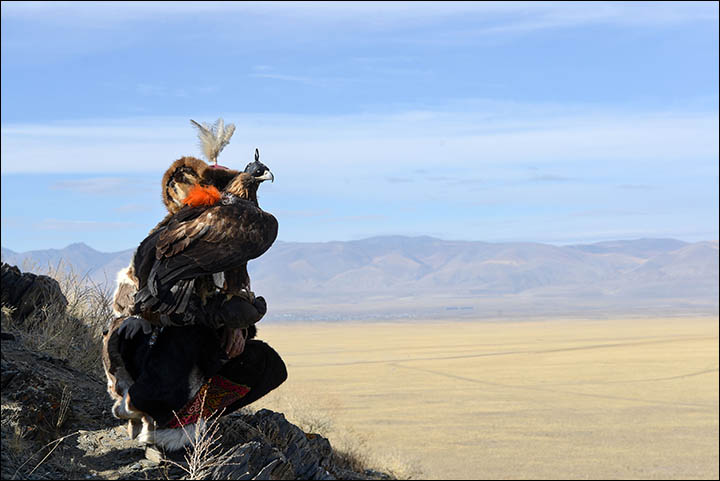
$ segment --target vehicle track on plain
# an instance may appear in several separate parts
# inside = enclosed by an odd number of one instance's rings
[[[402,362],[448,360],[514,355],[527,354],[544,354],[599,349],[634,346],[669,343],[673,343],[689,341],[712,340],[719,339],[714,336],[698,336],[694,337],[673,338],[656,340],[641,342],[635,342],[604,344],[596,344],[581,346],[547,349],[531,349],[470,354],[447,356],[434,356],[398,358],[375,360],[363,360],[338,362],[316,363],[293,363],[293,368],[324,367],[393,363]]]
[[[496,387],[545,392],[557,394],[566,394],[584,397],[619,400],[678,407],[685,407],[717,409],[718,405],[713,405],[698,403],[672,402],[657,400],[598,394],[584,393],[552,389],[548,389],[531,385],[526,386],[500,383],[489,381],[485,381],[469,377],[456,375],[434,370],[412,366],[406,366],[396,363],[390,365],[400,368],[428,373],[473,383]],[[717,371],[717,369],[713,369],[691,374],[690,375],[699,375]],[[688,377],[688,375],[683,375],[676,378]]]

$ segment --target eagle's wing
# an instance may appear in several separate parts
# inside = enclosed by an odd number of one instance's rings
[[[236,269],[267,251],[277,237],[277,220],[270,214],[263,211],[250,202],[242,201],[232,205],[221,205],[205,209],[201,214],[183,220],[179,217],[170,221],[165,228],[148,237],[137,251],[143,251],[145,256],[154,255],[152,265],[148,271],[148,258],[143,264],[147,282],[142,283],[134,301],[150,306],[162,304],[161,312],[182,312],[194,286],[194,279],[200,276]]]

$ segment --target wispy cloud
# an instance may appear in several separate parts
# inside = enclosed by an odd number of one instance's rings
[[[253,72],[248,74],[249,77],[298,83],[310,86],[319,87],[338,86],[336,85],[351,83],[356,83],[360,81],[349,77],[343,77],[335,76],[335,77],[319,75],[315,76],[286,74],[282,73],[275,73],[267,71],[262,71],[258,72]]]
[[[139,224],[132,222],[108,222],[102,221],[80,220],[45,219],[33,225],[34,230],[64,231],[76,231],[80,232],[93,231],[111,231],[120,229],[135,228],[139,227]]]
[[[599,108],[465,102],[473,110],[459,111],[452,109],[345,115],[226,114],[224,120],[237,124],[236,134],[222,154],[223,164],[240,168],[250,160],[255,147],[260,147],[262,158],[275,174],[275,183],[263,186],[260,203],[283,219],[284,240],[330,240],[362,232],[366,236],[389,232],[409,234],[445,231],[449,237],[494,240],[528,239],[558,243],[568,239],[594,240],[593,232],[651,235],[653,229],[667,238],[703,225],[717,225],[717,212],[709,200],[717,198],[718,156],[718,117],[716,112],[637,112]],[[97,172],[93,179],[54,181],[52,189],[89,193],[118,192],[117,201],[105,213],[130,203],[121,193],[134,171],[148,173],[143,195],[153,195],[147,204],[159,204],[157,181],[171,161],[185,155],[199,155],[195,133],[187,119],[214,120],[214,116],[197,113],[188,116],[32,125],[2,125],[2,176],[14,172]],[[108,217],[97,215],[96,222],[47,219],[33,229],[97,232],[131,229],[132,222],[104,222]],[[131,209],[113,211],[127,216],[116,220],[133,220]],[[134,228],[140,238],[146,234],[149,225]],[[399,208],[414,205],[419,211],[408,214]],[[655,191],[626,187],[656,185]],[[548,225],[553,225],[553,238],[546,233]]]
[[[710,2],[652,2],[648,8],[641,2],[594,2],[591,9],[583,2],[335,2],[238,2],[196,1],[180,2],[169,8],[165,2],[3,2],[3,16],[42,18],[46,21],[58,20],[58,16],[65,16],[79,24],[91,20],[118,23],[150,19],[205,15],[216,17],[223,14],[232,13],[290,19],[310,19],[314,25],[341,21],[343,25],[365,24],[375,29],[390,27],[396,28],[398,19],[414,22],[440,22],[459,17],[476,16],[499,29],[518,23],[524,28],[543,28],[594,23],[647,24],[659,24],[718,19],[717,7]]]
[[[126,204],[114,208],[112,211],[119,214],[133,214],[137,213],[146,212],[148,208],[147,204]]]
[[[302,210],[277,209],[273,212],[277,217],[288,218],[309,218],[326,216],[332,212],[328,209]]]
[[[412,182],[415,180],[414,179],[407,177],[400,177],[390,176],[385,178],[387,179],[386,180],[391,183],[407,183]]]
[[[255,65],[251,67],[252,72],[248,74],[248,77],[256,78],[260,78],[292,82],[300,83],[310,85],[319,85],[324,83],[325,79],[308,76],[299,75],[273,72],[273,66],[262,64],[258,65]]]
[[[644,184],[623,184],[616,186],[620,189],[629,190],[638,190],[643,191],[650,190],[654,190],[656,187],[652,185]]]
[[[549,109],[543,117],[536,106],[514,104],[470,112],[437,111],[343,115],[227,114],[225,120],[236,124],[237,131],[222,157],[245,164],[256,146],[260,146],[265,159],[273,159],[273,168],[297,173],[311,167],[319,178],[330,175],[337,180],[339,171],[352,177],[372,169],[387,170],[387,166],[408,171],[425,170],[442,177],[448,169],[468,168],[470,173],[480,168],[487,177],[504,172],[510,167],[532,164],[556,171],[535,175],[535,181],[560,181],[577,176],[557,169],[580,164],[590,174],[624,166],[646,166],[683,159],[718,159],[718,113],[630,112],[586,109],[581,115],[571,107],[565,112]],[[2,172],[144,172],[164,169],[169,162],[183,155],[199,155],[196,136],[187,119],[215,119],[212,115],[192,114],[184,117],[105,120],[48,124],[15,124],[2,126]],[[408,176],[391,174],[384,176],[399,179]]]
[[[593,25],[642,26],[653,27],[700,21],[709,22],[718,20],[718,10],[700,2],[647,2],[593,2],[592,7],[581,2],[505,2],[505,5],[493,5],[485,8],[479,22],[472,28],[456,29],[443,32],[437,41],[466,41],[470,38],[524,34],[540,31],[582,27]],[[479,10],[464,12],[470,14],[478,14]]]
[[[56,181],[49,187],[54,190],[64,190],[88,194],[99,195],[112,195],[123,194],[146,190],[149,186],[147,181],[138,181],[138,179],[123,177],[97,177],[93,178]]]
[[[644,216],[649,214],[646,212],[629,209],[606,209],[600,208],[598,209],[591,209],[572,212],[568,215],[579,217],[608,217],[612,218],[634,216]]]
[[[189,96],[189,92],[183,88],[169,88],[164,86],[141,83],[137,85],[136,90],[138,93],[144,96],[166,96],[183,98]],[[212,89],[203,91],[206,93],[211,92]]]
[[[577,180],[577,179],[570,177],[560,175],[552,174],[534,174],[528,179],[532,182],[567,182]]]
[[[609,26],[654,28],[696,22],[718,22],[718,10],[715,2],[593,2],[591,6],[582,2],[211,2],[175,2],[170,9],[165,2],[112,2],[2,2],[2,21],[21,21],[42,27],[37,33],[49,32],[51,41],[30,35],[7,37],[3,32],[3,53],[7,46],[18,51],[34,52],[22,58],[24,62],[53,62],[61,58],[111,51],[130,46],[138,47],[152,41],[153,29],[147,28],[150,22],[162,20],[165,26],[175,27],[189,20],[213,26],[192,32],[193,44],[249,42],[264,38],[276,45],[292,47],[301,42],[306,45],[322,45],[349,35],[361,36],[365,43],[402,44],[459,44],[477,40],[504,38],[578,27]],[[386,74],[408,75],[402,67],[392,73],[389,66]],[[415,76],[427,73],[424,69],[415,69]],[[289,78],[304,76],[281,73]],[[130,27],[135,35],[126,35]],[[243,28],[237,29],[238,22],[242,22]],[[273,36],[264,36],[270,30]]]
[[[303,76],[291,75],[272,73],[252,73],[248,75],[251,77],[262,78],[287,81],[296,82],[312,85],[318,85],[322,83],[319,79],[308,77]]]
[[[346,221],[355,222],[370,222],[385,221],[389,218],[387,216],[379,214],[367,214],[365,215],[360,215],[338,216],[325,219],[321,222],[348,222]]]

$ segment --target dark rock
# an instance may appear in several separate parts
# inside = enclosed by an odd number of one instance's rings
[[[319,434],[305,433],[298,427],[286,420],[284,414],[262,409],[253,414],[233,414],[220,419],[221,443],[224,449],[231,449],[228,465],[214,473],[215,479],[309,479],[330,480],[339,479],[362,480],[392,479],[385,474],[372,471],[361,473],[342,468],[333,461],[333,451],[329,440]],[[250,477],[242,477],[255,473]]]
[[[50,306],[61,312],[66,309],[68,302],[56,280],[48,276],[29,273],[21,273],[18,267],[2,263],[0,278],[1,290],[0,303],[13,309],[13,320],[22,322],[38,310]]]
[[[112,417],[109,411],[111,403],[104,381],[73,368],[67,360],[29,350],[24,345],[20,334],[18,342],[4,342],[1,361],[2,435],[2,479],[40,477],[51,479],[177,479],[188,475],[189,463],[183,462],[184,452],[176,452],[174,458],[128,438],[125,424]],[[320,479],[388,479],[387,475],[370,471],[356,472],[337,465],[329,439],[317,434],[306,433],[285,419],[283,414],[263,409],[252,414],[244,412],[230,414],[217,420],[216,449],[209,462],[193,474],[199,479]],[[28,273],[22,274],[17,267],[2,264],[2,304],[14,308],[13,318],[21,323],[37,310],[49,305],[64,312],[67,302],[54,278]],[[3,340],[15,340],[14,335],[3,333]],[[84,329],[81,320],[75,320],[77,329]]]
[[[108,411],[111,401],[105,390],[105,383],[68,366],[61,360],[28,350],[19,342],[4,343],[2,353],[2,479],[36,478],[40,473],[48,479],[178,479],[189,476],[178,464],[187,469],[187,463],[171,464],[158,455],[154,460],[147,460],[145,446],[128,438],[125,423],[113,418]],[[306,433],[285,419],[283,414],[263,409],[253,414],[237,412],[218,419],[217,454],[221,456],[199,473],[198,479],[390,479],[387,475],[373,471],[355,472],[335,465],[330,441],[320,435]],[[70,397],[67,419],[61,427],[57,426],[58,411],[64,395]],[[30,471],[53,449],[51,453],[30,476]],[[64,439],[57,446],[49,441]]]
[[[326,469],[324,468],[329,462],[332,451],[328,440],[318,435],[312,435],[312,442],[304,432],[286,420],[283,414],[263,409],[254,414],[249,423],[255,425],[266,437],[271,444],[283,452],[294,469],[296,478],[303,479],[332,479]]]

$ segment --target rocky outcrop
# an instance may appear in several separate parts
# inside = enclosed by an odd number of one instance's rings
[[[60,312],[64,311],[69,303],[63,293],[57,280],[45,275],[38,275],[28,272],[22,273],[18,267],[3,263],[1,269],[0,283],[1,287],[1,294],[0,301],[3,305],[13,309],[13,319],[17,322],[21,322],[28,318],[37,310],[51,305]]]
[[[212,474],[213,479],[313,479],[322,480],[345,479],[363,480],[380,479],[392,479],[388,476],[374,471],[355,472],[342,466],[335,460],[329,440],[317,434],[303,432],[300,428],[287,421],[282,413],[263,409],[253,414],[234,414],[221,419],[220,429],[223,434],[222,445],[227,449],[226,464],[215,469]],[[258,473],[251,478],[246,477],[251,473]]]
[[[23,342],[26,333],[22,321],[44,306],[53,305],[63,312],[68,304],[57,282],[50,277],[20,272],[17,267],[2,264],[2,304],[14,308],[12,323],[20,336],[3,332],[1,356],[1,479],[178,479],[191,477],[201,479],[391,479],[386,475],[372,471],[357,472],[350,469],[334,454],[329,440],[317,434],[306,433],[285,419],[283,414],[263,409],[254,413],[247,411],[231,414],[216,421],[208,432],[216,434],[196,444],[211,448],[197,463],[185,462],[182,455],[171,462],[161,453],[130,439],[124,424],[111,415],[112,402],[107,393],[105,380],[74,368],[69,361],[31,350]],[[76,320],[66,325],[74,330],[83,328],[82,321]],[[10,323],[3,310],[0,315],[4,329]]]
[[[2,340],[1,376],[2,380],[2,479],[173,479],[188,478],[189,464],[179,459],[179,465],[147,457],[145,446],[128,438],[126,426],[110,414],[111,403],[102,380],[69,367],[66,361],[26,349],[19,340]],[[372,471],[355,472],[340,464],[334,455],[329,440],[317,434],[306,433],[285,419],[283,414],[263,409],[256,412],[240,412],[223,417],[217,422],[216,455],[195,476],[201,479],[391,479],[386,475]]]

